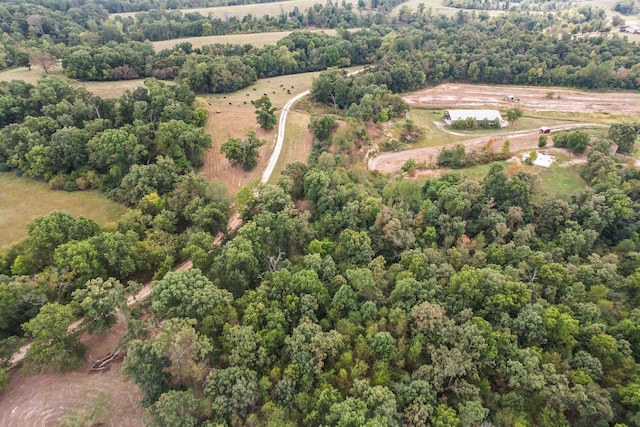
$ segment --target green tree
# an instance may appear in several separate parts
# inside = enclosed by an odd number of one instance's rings
[[[522,117],[523,113],[523,112],[520,108],[516,107],[507,110],[506,115],[507,119],[512,126],[518,119]]]
[[[618,124],[612,124],[607,132],[607,138],[618,145],[618,152],[625,154],[633,154],[635,149],[635,142],[637,138],[640,127],[636,125]]]
[[[191,391],[182,391],[172,390],[162,394],[154,404],[147,408],[145,415],[145,420],[147,425],[161,427],[195,427],[199,425],[198,414],[199,400]]]
[[[22,326],[27,335],[34,340],[26,355],[25,360],[29,370],[34,371],[41,369],[48,370],[69,371],[78,368],[81,364],[83,349],[74,336],[68,331],[68,327],[75,318],[73,311],[70,306],[57,303],[48,303],[43,306],[35,317]]]
[[[277,110],[277,108],[272,106],[272,104],[268,96],[266,94],[254,102],[257,123],[264,129],[269,130],[273,129],[277,123],[277,119],[275,113]]]
[[[97,278],[87,282],[84,288],[74,291],[73,296],[73,300],[79,304],[83,311],[84,317],[83,323],[87,325],[89,332],[103,333],[116,323],[116,310],[126,307],[126,302],[124,288],[120,282],[112,278],[105,280],[101,278]]]
[[[336,117],[337,116],[325,114],[323,115],[312,115],[309,125],[309,129],[318,140],[322,141],[326,141],[330,137],[332,132],[337,128]]]
[[[249,131],[245,139],[235,138],[231,138],[221,145],[220,152],[225,155],[232,165],[240,164],[245,170],[251,170],[257,165],[259,154],[257,149],[266,144],[266,141],[258,139],[253,131]]]

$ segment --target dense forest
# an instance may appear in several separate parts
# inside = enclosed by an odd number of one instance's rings
[[[206,34],[211,18],[166,9],[224,3],[203,1],[136,2],[113,0],[68,2],[45,0],[1,3],[0,66],[27,66],[36,49],[61,60],[67,77],[84,80],[145,79],[144,85],[116,99],[103,99],[49,75],[34,83],[0,81],[0,171],[48,182],[52,189],[72,191],[96,188],[129,208],[116,223],[102,228],[90,219],[56,211],[32,221],[25,240],[0,250],[0,386],[7,382],[10,357],[24,337],[33,341],[22,370],[29,373],[80,367],[84,350],[67,326],[82,315],[88,332],[102,332],[114,325],[117,310],[128,319],[122,370],[141,388],[149,426],[237,425],[444,426],[640,426],[640,170],[611,156],[614,142],[625,153],[633,153],[639,126],[615,125],[598,137],[579,131],[554,136],[554,143],[587,154],[583,190],[556,198],[545,195],[536,176],[494,162],[484,178],[469,178],[461,171],[421,180],[375,174],[364,167],[362,156],[370,142],[366,127],[394,119],[409,133],[417,132],[405,116],[408,106],[398,94],[445,80],[637,90],[640,84],[640,46],[612,33],[602,10],[588,6],[546,14],[513,13],[495,16],[462,11],[449,17],[404,8],[397,19],[331,3],[281,17],[227,20],[220,33],[341,26],[335,37],[299,30],[268,47],[213,45],[195,49],[187,42],[157,53],[147,41]],[[241,188],[232,205],[244,223],[238,231],[227,231],[232,202],[220,182],[208,182],[197,172],[212,141],[203,129],[207,111],[195,105],[196,93],[236,91],[262,78],[325,69],[313,83],[310,98],[323,112],[310,121],[315,140],[309,162],[288,164],[277,184]],[[130,310],[124,300],[153,276],[151,300]],[[469,159],[463,148],[442,152],[442,164],[464,167]],[[109,19],[108,11],[147,11],[132,18]],[[365,70],[352,76],[338,67],[366,65]],[[193,262],[192,270],[172,271],[185,258]],[[375,3],[378,11],[397,3]],[[509,154],[487,154],[488,162]]]

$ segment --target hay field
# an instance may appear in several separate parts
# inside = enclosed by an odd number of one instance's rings
[[[291,31],[279,31],[277,32],[249,33],[243,34],[236,34],[182,38],[151,42],[157,52],[164,49],[169,49],[180,43],[189,42],[195,48],[218,43],[223,44],[237,44],[241,45],[250,44],[259,48],[268,45],[275,45],[280,40],[293,32]],[[310,30],[316,32],[323,32],[332,36],[336,34],[336,29],[323,29],[321,30]]]
[[[250,14],[256,17],[261,17],[266,15],[275,16],[293,11],[297,7],[301,12],[318,3],[324,4],[323,0],[290,0],[286,1],[244,5],[224,6],[204,8],[184,9],[179,9],[183,13],[199,13],[204,16],[210,15],[222,19],[233,17],[241,18]],[[130,12],[126,13],[117,13],[109,15],[113,18],[117,16],[123,17],[135,17],[137,12]],[[346,3],[357,5],[357,0],[345,0]]]
[[[212,148],[206,155],[203,173],[208,180],[219,179],[226,184],[230,195],[235,194],[241,186],[259,181],[274,147],[277,130],[265,131],[258,127],[255,117],[255,110],[251,102],[267,94],[274,106],[279,110],[294,96],[311,88],[313,79],[318,76],[320,72],[312,72],[261,79],[251,86],[229,94],[217,94],[200,96],[198,100],[207,110],[209,115],[205,130],[212,136]],[[244,138],[249,130],[254,130],[259,138],[264,139],[268,142],[260,149],[260,158],[257,167],[247,172],[238,166],[232,167],[224,156],[219,153],[221,144],[231,137]],[[309,153],[299,147],[292,148],[291,145],[303,140],[308,116],[302,113],[296,114],[294,105],[287,121],[287,130],[281,156],[273,174],[272,182],[277,179],[279,172],[283,170],[287,163],[298,161],[306,162]],[[351,67],[346,71],[353,71],[362,67]],[[279,116],[279,111],[275,113]]]
[[[144,79],[98,82],[82,82],[69,79],[64,75],[61,66],[58,66],[49,71],[49,76],[53,76],[65,81],[73,86],[80,86],[84,87],[90,92],[103,98],[117,98],[124,94],[125,90],[132,90],[144,84]],[[0,81],[22,80],[28,83],[35,84],[46,75],[40,68],[34,67],[30,70],[24,67],[0,71]],[[163,81],[167,84],[173,84],[173,82]]]
[[[0,247],[19,241],[27,235],[26,225],[38,216],[45,215],[55,210],[63,210],[74,216],[82,215],[92,219],[101,225],[116,221],[125,210],[123,206],[112,201],[95,191],[69,192],[50,190],[46,184],[28,179],[18,177],[11,173],[0,173],[0,236]]]

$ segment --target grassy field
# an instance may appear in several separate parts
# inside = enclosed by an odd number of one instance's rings
[[[44,215],[54,210],[64,210],[75,216],[82,215],[92,219],[102,225],[117,220],[126,209],[122,206],[109,200],[97,192],[67,192],[50,190],[46,184],[18,177],[10,173],[0,173],[0,222],[0,247],[19,241],[27,235],[26,225],[38,216]]]
[[[227,6],[187,9],[179,10],[184,13],[199,13],[204,16],[212,16],[224,19],[235,17],[241,18],[250,14],[256,17],[261,17],[266,15],[275,16],[293,11],[296,8],[303,11],[318,3],[323,4],[326,2],[319,0],[291,0],[285,1],[243,5]],[[135,17],[136,13],[118,13],[110,15],[113,17],[120,16],[123,17]],[[349,4],[357,5],[357,0],[343,0]]]
[[[559,197],[565,194],[572,194],[585,187],[586,183],[579,174],[580,166],[577,165],[565,166],[554,165],[550,168],[546,168],[534,166],[521,165],[516,168],[537,176],[539,179],[536,190],[539,196],[544,198]],[[490,170],[492,164],[485,164],[462,169],[456,171],[463,175],[482,180]],[[501,163],[507,168],[515,164],[506,161]]]
[[[269,97],[273,105],[279,110],[294,96],[310,88],[313,80],[320,72],[312,72],[261,79],[247,88],[228,94],[215,94],[200,96],[197,101],[208,110],[209,116],[205,129],[212,137],[212,149],[207,153],[203,172],[207,179],[218,179],[226,184],[230,195],[235,194],[241,186],[258,182],[273,150],[277,130],[265,131],[259,128],[255,119],[255,109],[251,103],[265,94]],[[231,137],[244,138],[249,130],[254,130],[259,138],[266,140],[267,144],[260,149],[260,158],[258,166],[251,171],[245,171],[238,167],[232,167],[219,151],[221,144]],[[309,136],[305,136],[308,115],[291,111],[287,123],[287,132],[281,156],[273,174],[273,179],[277,181],[278,173],[283,170],[287,163],[298,161],[306,162],[309,152],[301,146],[291,146],[302,140],[306,141]],[[347,71],[354,71],[360,67],[347,68]]]
[[[291,111],[288,116],[286,132],[285,133],[283,148],[277,164],[269,181],[269,184],[277,184],[279,178],[281,173],[289,163],[300,162],[306,163],[311,151],[313,140],[312,136],[308,129],[308,125],[310,120],[310,115],[302,112]]]
[[[120,81],[98,82],[80,82],[68,79],[64,74],[61,66],[58,66],[48,72],[50,76],[54,76],[67,82],[73,86],[83,86],[90,92],[103,98],[116,98],[121,96],[127,90],[133,90],[137,87],[142,86],[144,81],[143,79]],[[46,75],[41,69],[34,67],[30,70],[24,67],[20,68],[12,69],[0,72],[0,81],[22,80],[28,83],[35,84]],[[168,84],[173,84],[173,82],[164,82]]]
[[[277,42],[291,33],[291,31],[281,31],[277,32],[271,32],[223,35],[215,36],[208,36],[184,38],[173,39],[151,42],[157,52],[164,49],[169,49],[180,43],[187,42],[191,43],[194,48],[218,43],[223,44],[237,44],[241,45],[250,44],[256,47],[262,47],[266,45],[275,45]],[[329,35],[336,35],[336,29],[324,29],[322,30],[311,30],[315,32],[323,32]]]

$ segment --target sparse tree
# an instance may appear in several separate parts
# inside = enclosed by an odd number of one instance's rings
[[[520,108],[516,107],[508,110],[507,109],[506,115],[508,122],[512,125],[520,118],[522,117],[523,113],[523,112]]]
[[[275,112],[277,108],[272,106],[272,104],[268,96],[265,95],[260,98],[254,102],[257,122],[263,129],[270,130],[274,128],[277,123]]]
[[[44,52],[34,52],[29,55],[29,66],[37,66],[43,69],[46,75],[48,75],[50,69],[58,64],[58,59],[54,55]]]
[[[261,140],[255,136],[255,132],[249,131],[245,139],[235,138],[228,139],[221,147],[220,152],[225,155],[232,165],[240,164],[246,170],[251,170],[257,165],[258,157],[259,157],[258,148],[266,144],[266,140]]]

